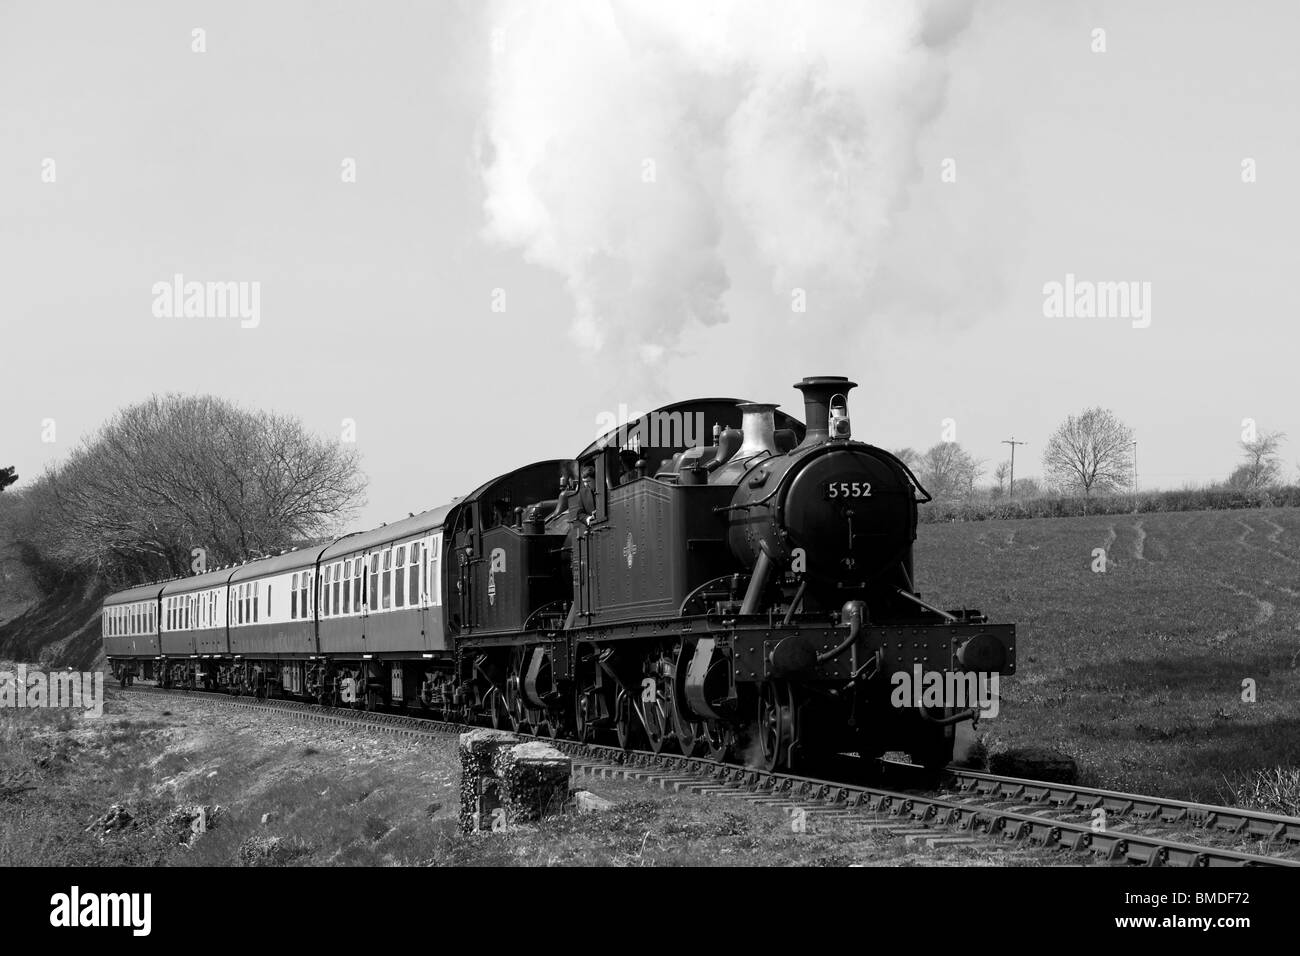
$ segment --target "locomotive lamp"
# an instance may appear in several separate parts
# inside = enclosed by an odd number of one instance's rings
[[[829,427],[830,437],[836,439],[849,439],[851,435],[851,426],[847,408],[847,401],[844,395],[836,394],[831,399],[829,415]]]

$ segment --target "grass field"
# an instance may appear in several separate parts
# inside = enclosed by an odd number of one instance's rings
[[[1040,743],[1076,757],[1089,783],[1099,786],[1216,802],[1233,799],[1260,772],[1300,764],[1300,508],[979,522],[922,526],[916,552],[917,586],[925,597],[947,607],[979,607],[993,620],[1018,624],[1018,674],[1002,684],[1002,712],[977,730],[991,749]],[[1245,680],[1254,681],[1255,703],[1242,700]],[[1105,572],[1093,571],[1097,548],[1105,549]]]
[[[47,711],[0,711],[0,867],[19,865],[71,866],[406,865],[473,866],[586,864],[616,866],[722,865],[1078,865],[1083,859],[1037,847],[979,842],[939,850],[908,842],[904,836],[865,827],[866,819],[812,819],[797,833],[783,810],[729,799],[665,792],[640,782],[584,779],[579,782],[615,804],[603,813],[562,815],[538,824],[511,825],[504,833],[461,835],[458,822],[460,779],[455,737],[427,741],[333,727],[278,714],[221,708],[177,695],[112,695],[102,719],[92,720]],[[214,813],[214,826],[195,839],[188,826],[172,826],[175,810],[201,805]],[[129,813],[127,824],[108,830],[97,824],[115,806]]]

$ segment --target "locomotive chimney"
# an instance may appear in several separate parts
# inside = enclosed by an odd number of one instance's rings
[[[737,459],[747,458],[764,452],[776,454],[774,414],[777,405],[762,403],[740,403],[738,407],[742,413],[742,427],[743,441],[740,448],[733,457]]]
[[[793,386],[803,392],[805,405],[806,435],[800,447],[822,442],[830,438],[830,424],[832,399],[838,399],[835,405],[846,404],[847,393],[857,384],[841,376],[809,376]],[[843,433],[837,433],[835,437],[849,437]],[[840,419],[847,424],[847,418]]]

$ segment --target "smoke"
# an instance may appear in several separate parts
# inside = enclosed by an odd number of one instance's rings
[[[815,3],[654,0],[650,2],[503,0],[492,7],[489,99],[480,148],[488,237],[563,275],[576,307],[570,333],[582,350],[652,363],[674,350],[688,326],[727,320],[728,255],[752,256],[771,278],[774,293],[789,301],[803,288],[843,300],[867,295],[917,170],[916,143],[922,129],[942,108],[947,76],[942,50],[970,22],[971,0]]]

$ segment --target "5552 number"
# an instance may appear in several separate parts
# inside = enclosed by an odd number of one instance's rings
[[[871,483],[863,481],[841,481],[839,482],[828,482],[825,487],[825,499],[860,498],[871,496]]]

